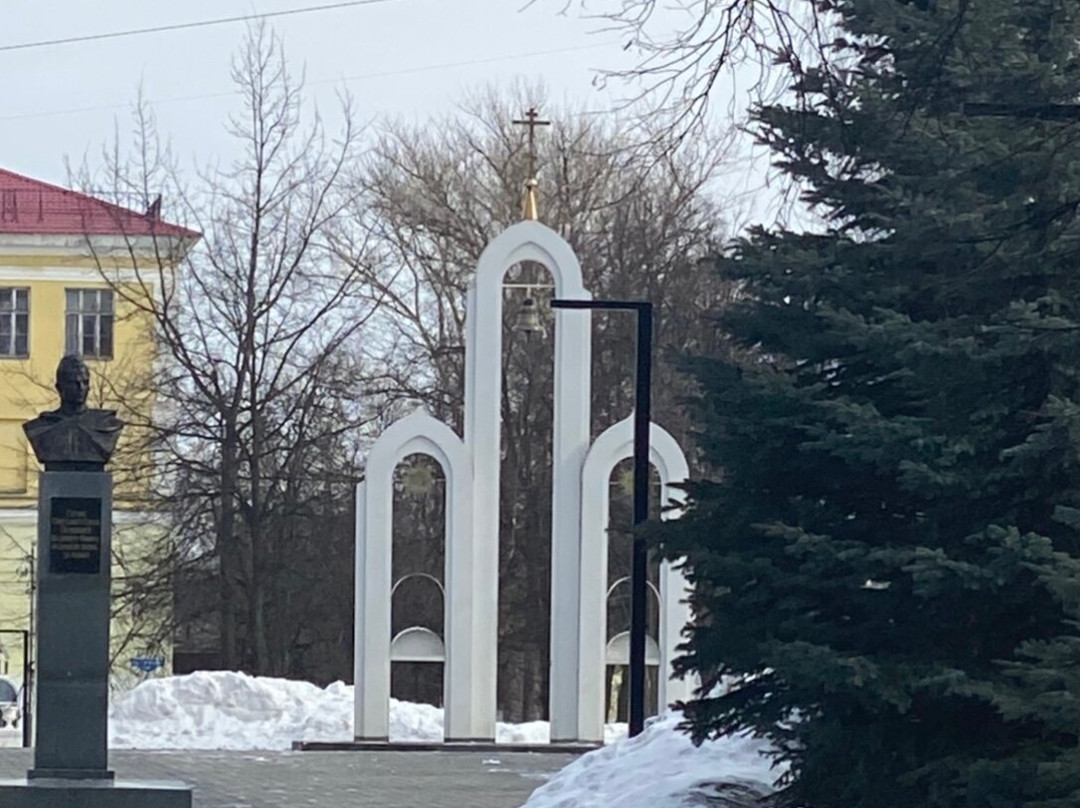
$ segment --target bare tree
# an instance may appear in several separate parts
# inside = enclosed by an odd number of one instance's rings
[[[605,32],[615,32],[625,38],[624,48],[638,54],[638,64],[629,69],[602,71],[603,79],[623,81],[634,102],[648,98],[650,114],[664,116],[673,145],[701,129],[708,106],[720,96],[728,105],[733,118],[742,117],[735,89],[749,96],[748,102],[762,103],[792,91],[801,96],[799,80],[826,59],[834,34],[831,3],[814,0],[682,0],[673,4],[647,0],[560,0],[563,14],[576,7],[583,16],[599,23]]]
[[[521,109],[542,102],[541,91],[519,87],[512,95],[491,90],[474,97],[461,113],[422,125],[386,123],[355,177],[357,229],[374,240],[380,260],[373,266],[363,258],[348,259],[363,274],[370,298],[379,301],[377,340],[366,345],[374,389],[392,409],[396,402],[419,401],[460,431],[462,422],[464,294],[481,251],[500,231],[521,218],[521,192],[529,170],[525,132],[511,121]],[[651,299],[659,308],[657,339],[663,355],[656,377],[656,417],[680,436],[687,431],[678,403],[684,384],[668,354],[716,338],[703,316],[729,291],[699,259],[717,249],[723,233],[723,219],[708,190],[723,156],[717,140],[702,139],[676,153],[660,132],[648,133],[657,147],[648,153],[624,147],[640,141],[633,117],[595,118],[574,109],[546,108],[554,124],[541,141],[541,219],[569,240],[582,262],[588,286],[598,297]],[[545,318],[551,283],[543,267],[522,264],[508,273],[504,343],[502,518],[500,541],[500,701],[506,718],[537,718],[546,711],[549,595],[552,392],[552,339],[513,332],[512,323],[525,296],[538,299]],[[632,323],[628,318],[596,317],[593,422],[594,435],[629,413],[633,398]],[[437,574],[427,542],[438,541],[431,522],[414,518],[429,511],[413,504],[409,512],[395,514],[395,573],[412,571],[407,564]],[[342,257],[366,255],[343,240],[337,245]]]
[[[136,106],[134,144],[130,157],[117,145],[105,152],[103,173],[117,193],[140,196],[151,209],[157,192],[165,188],[169,215],[191,224],[203,237],[178,267],[164,251],[152,262],[131,250],[124,282],[111,282],[119,300],[153,325],[157,356],[136,386],[153,391],[154,407],[132,406],[124,414],[146,438],[136,449],[154,483],[146,492],[152,507],[166,510],[172,524],[144,581],[143,600],[163,590],[196,593],[177,602],[189,627],[203,617],[210,633],[218,634],[223,667],[287,675],[312,662],[302,658],[304,649],[336,647],[337,658],[328,664],[338,676],[347,670],[351,619],[351,563],[350,492],[358,473],[359,430],[369,418],[360,384],[365,375],[354,346],[376,304],[367,294],[364,246],[358,238],[351,265],[335,258],[328,244],[355,200],[344,171],[358,156],[359,136],[348,99],[343,99],[340,128],[331,135],[317,113],[306,124],[301,85],[290,75],[281,43],[265,26],[255,24],[233,61],[232,78],[241,101],[228,126],[239,154],[228,166],[208,166],[188,188],[144,105]],[[327,620],[327,598],[338,617]],[[131,392],[117,391],[113,398],[130,399]]]

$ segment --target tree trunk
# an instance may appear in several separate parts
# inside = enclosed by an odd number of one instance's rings
[[[220,627],[221,663],[224,668],[232,670],[238,669],[242,663],[238,642],[237,617],[238,607],[236,595],[238,574],[236,561],[235,522],[235,491],[236,473],[235,444],[236,440],[235,431],[231,424],[227,424],[222,449],[220,499],[220,511],[216,541],[216,549],[219,565],[220,597]]]

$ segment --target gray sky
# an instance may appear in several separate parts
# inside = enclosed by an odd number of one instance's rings
[[[309,96],[325,109],[333,109],[343,77],[364,120],[387,114],[424,118],[434,112],[448,111],[466,90],[519,75],[544,80],[554,98],[570,98],[597,109],[607,109],[630,91],[623,85],[600,92],[590,85],[598,69],[615,69],[633,64],[617,33],[596,33],[601,24],[581,18],[576,9],[560,17],[561,0],[542,0],[523,10],[524,0],[390,0],[384,3],[277,18],[268,21],[285,40],[288,58],[296,70],[306,69]],[[230,96],[229,61],[244,33],[244,23],[101,41],[0,52],[0,166],[48,181],[66,183],[65,154],[76,163],[111,137],[115,123],[129,128],[129,110],[140,82],[157,115],[159,127],[181,157],[210,161],[229,148],[223,122],[237,98]],[[0,46],[317,5],[329,0],[190,0],[183,4],[148,3],[144,0],[50,0],[4,0]]]
[[[226,116],[238,106],[230,81],[230,62],[245,34],[244,22],[81,43],[11,50],[10,45],[325,5],[335,0],[189,0],[184,4],[123,0],[2,0],[0,24],[0,166],[49,182],[68,184],[65,157],[77,166],[87,154],[91,169],[100,164],[100,150],[119,126],[122,141],[131,128],[130,112],[140,84],[156,115],[159,131],[187,167],[229,161],[234,143],[225,132]],[[630,35],[604,29],[604,22],[582,16],[580,0],[571,0],[566,14],[559,14],[567,0],[377,0],[374,4],[273,18],[267,21],[283,39],[292,70],[306,75],[306,95],[332,124],[342,86],[352,93],[362,124],[387,115],[425,120],[431,115],[451,111],[467,92],[491,83],[508,84],[518,77],[543,81],[553,101],[566,100],[597,113],[612,110],[640,89],[614,79],[604,89],[593,86],[600,73],[635,67],[636,54],[623,48]],[[769,156],[743,136],[715,187],[736,227],[772,217],[779,186],[766,184]],[[710,118],[721,127],[729,124],[731,113],[745,110],[756,74],[752,68],[726,76],[712,94]],[[647,33],[662,39],[691,22],[685,11],[660,3]],[[622,0],[586,0],[593,9],[618,7]]]

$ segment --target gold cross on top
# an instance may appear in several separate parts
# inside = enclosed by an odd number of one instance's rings
[[[545,120],[539,120],[539,111],[533,106],[528,109],[524,114],[524,119],[516,119],[512,120],[512,124],[526,126],[528,129],[528,146],[529,166],[528,177],[533,178],[536,171],[536,146],[535,137],[536,127],[550,125],[552,122]]]

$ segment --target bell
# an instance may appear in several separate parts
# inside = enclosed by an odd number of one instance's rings
[[[434,476],[431,470],[425,465],[419,464],[409,467],[402,475],[403,487],[407,493],[417,496],[425,494],[431,489],[434,483]]]
[[[517,315],[513,330],[526,333],[526,335],[543,332],[544,329],[540,319],[540,313],[536,302],[532,297],[527,297],[522,303],[521,307]]]

